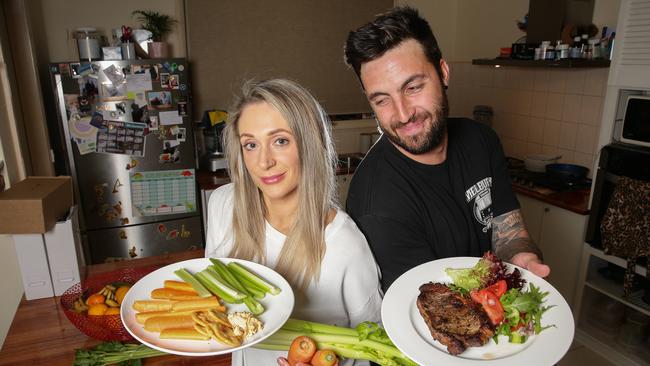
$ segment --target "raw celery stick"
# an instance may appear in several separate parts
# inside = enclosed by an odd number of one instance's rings
[[[236,290],[242,293],[247,295],[247,297],[243,299],[244,303],[254,315],[258,315],[264,312],[264,308],[240,282],[235,278],[227,267],[227,266],[217,259],[211,258],[209,260],[214,264],[207,269],[211,269],[218,273],[219,276],[231,287]]]
[[[281,289],[273,285],[250,271],[243,266],[236,262],[230,262],[227,266],[237,273],[247,278],[252,282],[260,286],[264,291],[269,293],[273,295],[278,295],[281,291]]]
[[[218,277],[213,275],[209,269],[206,269],[197,273],[197,277],[201,283],[205,286],[211,291],[220,297],[225,301],[231,303],[239,303],[247,296],[231,288],[222,282]]]
[[[207,297],[212,296],[212,293],[201,284],[190,272],[183,268],[182,268],[175,271],[174,272],[179,278],[185,282],[190,284],[199,295],[201,297]]]

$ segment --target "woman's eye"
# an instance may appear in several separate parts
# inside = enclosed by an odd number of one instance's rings
[[[249,143],[245,143],[242,145],[244,149],[249,151],[254,149],[256,146],[256,144],[252,142],[247,142]]]
[[[276,144],[281,145],[287,145],[289,142],[290,141],[286,138],[281,137],[276,140]]]

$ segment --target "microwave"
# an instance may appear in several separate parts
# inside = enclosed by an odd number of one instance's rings
[[[643,146],[650,147],[650,96],[632,95],[627,98],[622,126],[620,133],[620,141],[626,143]]]

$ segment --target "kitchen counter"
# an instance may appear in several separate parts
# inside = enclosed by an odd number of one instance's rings
[[[75,349],[93,347],[101,342],[87,336],[78,330],[66,317],[61,306],[59,297],[50,298],[27,301],[23,298],[19,306],[0,353],[0,365],[71,365],[75,354]],[[93,265],[86,267],[85,277],[126,268],[149,267],[154,268],[189,259],[204,257],[204,250],[189,251],[137,259],[121,262]],[[176,365],[197,365],[226,366],[231,364],[230,354],[206,357],[187,357],[172,355],[144,359],[143,365],[171,366]]]
[[[514,192],[533,198],[570,211],[583,215],[589,214],[589,202],[590,190],[586,189],[574,191],[558,192],[542,188],[540,189],[530,189],[519,184],[513,183],[512,185]]]

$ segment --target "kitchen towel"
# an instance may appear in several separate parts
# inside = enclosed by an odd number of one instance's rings
[[[617,183],[605,214],[601,222],[601,230],[604,253],[621,257],[627,259],[627,268],[624,281],[624,296],[628,296],[633,286],[637,259],[645,257],[646,261],[646,281],[650,281],[650,182],[641,181],[627,177],[621,176]]]

